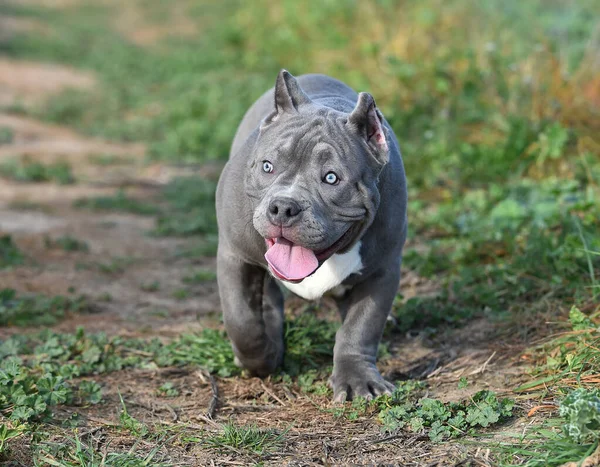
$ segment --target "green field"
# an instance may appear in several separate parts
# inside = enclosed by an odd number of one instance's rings
[[[600,148],[600,4],[597,0],[455,1],[334,0],[176,1],[61,0],[0,3],[0,66],[0,73],[19,63],[51,64],[93,76],[92,87],[69,87],[35,100],[16,83],[10,100],[0,99],[0,182],[17,190],[46,186],[75,191],[98,171],[131,166],[128,154],[90,153],[85,162],[95,168],[81,174],[76,159],[38,160],[39,153],[19,153],[19,132],[8,124],[15,118],[68,129],[83,138],[129,147],[143,143],[143,167],[192,168],[149,194],[118,187],[107,194],[77,194],[59,206],[41,206],[45,211],[67,209],[71,218],[102,216],[106,231],[123,216],[135,216],[141,226],[154,220],[153,227],[136,233],[151,242],[174,242],[169,262],[187,260],[180,284],[171,287],[168,276],[144,277],[144,257],[130,258],[127,251],[95,256],[94,238],[61,232],[46,240],[43,260],[26,249],[32,240],[16,232],[4,232],[0,214],[0,457],[17,465],[93,466],[201,465],[211,458],[273,466],[302,457],[302,426],[302,411],[276,425],[260,412],[237,419],[234,410],[212,422],[181,420],[162,425],[141,420],[107,381],[124,371],[200,369],[226,388],[228,402],[255,404],[234,388],[245,385],[217,318],[200,332],[122,336],[108,329],[105,334],[67,328],[119,296],[109,292],[86,298],[15,286],[12,273],[51,270],[51,261],[72,261],[73,269],[104,282],[133,274],[143,294],[166,294],[150,313],[156,316],[214,289],[215,216],[213,207],[215,181],[241,117],[252,102],[273,84],[278,71],[326,73],[373,95],[399,139],[409,183],[409,236],[403,268],[411,283],[400,289],[381,355],[387,369],[402,359],[406,335],[416,335],[441,354],[439,368],[452,365],[452,353],[442,350],[476,322],[486,327],[485,341],[511,379],[500,391],[488,390],[485,368],[474,377],[457,373],[451,387],[462,390],[458,399],[423,372],[400,378],[394,397],[318,410],[341,441],[359,421],[377,437],[418,437],[428,455],[457,447],[456,465],[501,465],[554,466],[581,461],[598,449],[600,434]],[[287,325],[288,352],[284,373],[266,382],[273,404],[289,391],[313,409],[326,406],[331,394],[326,385],[335,327],[325,303],[306,308],[293,304]],[[154,400],[193,397],[164,377],[151,395]],[[338,458],[312,457],[311,463],[375,462],[362,450]],[[99,446],[81,434],[92,429],[105,431],[114,444]],[[77,424],[96,409],[113,423]],[[12,211],[41,213],[38,205],[16,199]],[[384,451],[377,462],[395,462],[393,451]],[[478,461],[477,445],[490,449],[485,460]],[[45,327],[64,322],[67,329]]]

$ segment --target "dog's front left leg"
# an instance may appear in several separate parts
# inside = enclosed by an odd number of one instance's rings
[[[282,364],[284,351],[283,330],[283,296],[276,282],[263,268],[246,263],[219,250],[217,258],[217,275],[225,326],[236,357],[240,364],[254,375],[265,376],[273,372]]]
[[[334,402],[341,402],[358,397],[372,398],[384,394],[390,394],[394,389],[394,385],[384,380],[376,366],[376,360],[378,348],[385,324],[398,288],[400,273],[400,263],[394,263],[390,267],[382,269],[351,289],[342,300],[340,307],[343,323],[336,335],[334,351],[334,367],[330,382],[334,392]]]

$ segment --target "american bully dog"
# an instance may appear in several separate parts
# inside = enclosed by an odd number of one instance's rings
[[[392,391],[394,386],[382,377],[376,366],[378,345],[399,284],[402,251],[407,231],[407,194],[405,173],[396,137],[369,93],[356,92],[338,80],[322,75],[304,75],[296,78],[283,69],[277,77],[275,88],[268,91],[251,106],[241,122],[234,139],[229,159],[219,179],[216,202],[219,233],[217,267],[219,290],[227,333],[231,340],[237,363],[255,375],[264,376],[274,372],[282,363],[285,349],[283,335],[283,287],[308,300],[315,300],[330,290],[337,295],[342,324],[336,335],[331,383],[335,402],[361,396],[369,399]]]

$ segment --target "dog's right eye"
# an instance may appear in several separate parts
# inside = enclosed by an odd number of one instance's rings
[[[262,167],[264,172],[269,173],[273,172],[274,166],[273,168],[273,164],[269,161],[265,160],[263,163]]]

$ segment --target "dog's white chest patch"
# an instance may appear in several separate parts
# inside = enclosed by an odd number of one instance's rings
[[[282,284],[291,291],[305,299],[312,300],[319,298],[327,291],[337,286],[351,274],[360,272],[363,267],[360,251],[361,242],[357,242],[352,249],[343,254],[335,254],[324,262],[316,272],[299,283],[293,283],[282,281]]]

